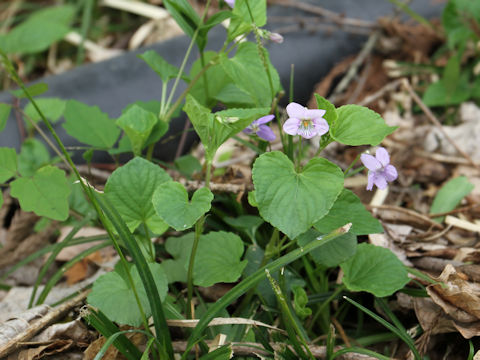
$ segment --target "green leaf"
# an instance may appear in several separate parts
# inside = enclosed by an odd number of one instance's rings
[[[0,103],[0,132],[2,132],[3,131],[5,127],[11,111],[11,105],[3,103]]]
[[[140,155],[142,150],[154,127],[158,120],[158,117],[154,114],[143,109],[137,105],[132,106],[125,113],[120,116],[116,122],[117,125],[125,131],[131,143],[133,151],[135,155]]]
[[[201,357],[200,360],[228,360],[232,358],[233,356],[233,351],[231,343],[220,347],[216,349]]]
[[[205,235],[201,235],[195,259],[194,270],[194,284],[200,286],[210,286],[216,283],[223,282],[233,282],[237,281],[246,265],[247,261],[240,261],[244,251],[244,246],[242,240],[235,234],[221,231],[219,232],[211,232]],[[188,265],[193,244],[193,232],[178,238],[169,238],[166,243],[166,249],[175,259],[164,261],[169,279],[169,282],[180,281],[186,282],[186,277]]]
[[[430,214],[441,213],[450,211],[456,208],[456,206],[460,203],[462,199],[466,196],[474,189],[474,185],[469,182],[466,176],[461,176],[450,180],[438,191],[434,199],[430,210]],[[432,220],[438,222],[442,222],[445,217],[438,217]]]
[[[327,267],[335,267],[348,259],[355,254],[357,246],[357,239],[356,235],[349,232],[326,244],[320,249],[312,250],[311,255],[315,262]],[[322,237],[323,233],[317,231],[312,228],[305,233],[299,236],[297,241],[298,241],[299,246],[303,246]]]
[[[77,180],[75,175],[71,175],[68,180],[69,184],[70,184],[71,192],[69,196],[69,208],[73,210],[77,213],[86,216],[89,212],[93,212],[95,211],[91,203],[87,199],[84,191],[81,184],[75,180]]]
[[[294,301],[293,303],[295,312],[298,317],[302,320],[304,320],[304,319],[312,314],[312,310],[306,306],[308,302],[308,297],[305,291],[302,287],[298,286],[294,286],[293,289]]]
[[[50,155],[47,149],[43,143],[38,140],[34,139],[28,139],[23,142],[21,149],[18,159],[18,168],[19,172],[22,176],[27,177],[33,176],[36,171],[43,166],[49,163],[50,159]]]
[[[172,181],[159,185],[153,195],[152,201],[156,212],[165,222],[178,231],[183,231],[193,226],[200,217],[210,210],[213,193],[207,188],[201,188],[195,191],[189,203],[188,194],[182,183]]]
[[[44,93],[48,90],[48,85],[45,83],[37,83],[26,87],[27,92],[29,93],[31,97],[39,96],[40,95]],[[16,90],[10,90],[9,92],[14,96],[20,99],[28,97],[24,93],[23,89],[18,89]]]
[[[191,232],[179,237],[170,237],[166,240],[165,247],[166,250],[174,259],[167,259],[162,262],[163,265],[168,278],[168,283],[179,282],[187,283],[187,272],[188,264],[194,239],[194,233]]]
[[[220,64],[216,64],[209,67],[203,76],[200,76],[196,83],[193,86],[189,93],[203,106],[210,107],[209,102],[216,97],[219,92],[229,83],[231,83],[231,79],[229,78]],[[201,58],[198,58],[192,65],[190,72],[190,78],[194,79],[203,67]],[[217,57],[216,53],[212,51],[206,51],[204,54],[204,64],[208,63]],[[205,90],[208,87],[208,97]]]
[[[327,214],[313,225],[315,228],[322,233],[327,233],[339,227],[351,222],[352,226],[350,233],[358,235],[364,235],[383,232],[383,228],[378,220],[372,216],[370,212],[366,210],[359,198],[351,191],[344,188]]]
[[[343,188],[343,174],[340,168],[327,160],[322,158],[315,158],[309,161],[301,172],[297,172],[289,158],[281,152],[277,151],[263,154],[256,160],[253,166],[252,176],[255,189],[255,195],[260,214],[264,219],[283,232],[292,240],[309,229],[314,223],[327,214]]]
[[[365,107],[354,105],[344,105],[337,109],[338,116],[337,120],[330,129],[330,133],[333,139],[341,143],[354,146],[361,145],[369,145],[376,146],[388,135],[394,132],[397,127],[391,127],[386,125],[382,117],[377,113]]]
[[[207,43],[207,37],[208,33],[212,28],[221,23],[232,16],[232,11],[219,11],[210,16],[206,22],[201,26],[199,30],[197,43],[200,49],[203,50]]]
[[[58,121],[63,114],[66,106],[66,101],[59,98],[42,98],[35,100],[35,102],[47,119],[54,123]],[[34,122],[38,122],[42,119],[31,102],[29,102],[26,106],[24,110],[25,114]],[[29,125],[29,122],[26,123]]]
[[[423,95],[423,101],[426,105],[431,107],[440,106],[457,105],[462,103],[470,98],[472,91],[469,83],[468,72],[463,72],[460,76],[460,78],[453,89],[452,84],[448,84],[446,80],[442,78],[437,82],[430,84]]]
[[[161,78],[163,82],[167,82],[171,79],[176,77],[178,75],[179,69],[169,63],[161,56],[157,52],[153,50],[149,50],[144,53],[137,56],[145,61],[157,74]]]
[[[338,114],[334,105],[329,101],[323,97],[315,93],[315,97],[317,104],[318,109],[322,109],[327,111],[323,117],[328,123],[330,127],[335,123],[338,117]]]
[[[454,0],[449,0],[445,6],[442,16],[442,24],[446,32],[448,45],[451,49],[462,46],[470,38],[474,38],[475,34],[472,27],[470,25],[471,21],[476,18],[477,23],[480,22],[480,7],[478,2],[474,1]]]
[[[184,110],[190,119],[205,148],[207,160],[212,160],[217,149],[229,138],[242,130],[246,127],[254,120],[268,113],[269,108],[235,109],[231,109],[211,114],[210,110],[202,105],[191,95],[187,95]]]
[[[240,237],[232,233],[220,231],[221,232],[211,232],[206,235],[202,235],[200,239],[194,266],[194,283],[199,286],[207,287],[217,283],[224,282],[228,283],[237,281],[240,277],[247,263],[245,260],[241,261],[244,250],[243,242]]]
[[[154,210],[152,203],[152,197],[155,190],[160,184],[171,180],[170,176],[160,167],[140,157],[136,157],[123,166],[115,170],[108,179],[105,188],[105,194],[127,224],[128,228],[133,232],[142,222],[147,222],[154,221],[153,217],[158,218]]]
[[[261,27],[265,25],[267,20],[266,13],[266,0],[257,0],[253,1],[249,0],[237,0],[232,12],[233,17],[232,18],[228,30],[228,40],[231,41],[238,36],[248,33],[253,29],[252,24],[254,23],[257,27]]]
[[[66,122],[62,125],[68,134],[83,143],[96,147],[108,149],[112,147],[117,140],[120,133],[120,129],[116,125],[114,121],[105,113],[101,111],[99,107],[95,106],[89,106],[75,100],[68,100],[64,115]]]
[[[23,177],[15,180],[10,184],[11,190],[11,195],[19,200],[21,208],[25,211],[32,211],[41,216],[45,216],[52,219],[62,221],[68,219],[68,197],[70,193],[70,187],[66,179],[64,171],[49,165],[43,167],[36,172],[32,178],[27,178]]]
[[[168,131],[168,123],[159,119],[158,119],[145,143],[145,146],[155,143]],[[132,107],[136,105],[148,112],[153,113],[157,118],[160,111],[160,106],[161,106],[160,102],[155,100],[149,101],[137,101],[128,105],[123,111],[122,109],[122,115],[126,112]],[[178,116],[175,112],[172,117]],[[131,151],[130,147],[127,151]],[[179,108],[179,114],[180,112],[180,106]]]
[[[15,149],[11,148],[4,147],[0,147],[0,183],[4,183],[12,177],[16,175],[17,167],[17,157]]]
[[[264,223],[263,219],[257,216],[249,215],[243,215],[235,218],[228,217],[222,218],[226,223],[236,229],[244,232],[248,235],[250,239],[255,240],[255,235],[258,228]]]
[[[57,41],[62,39],[70,30],[69,24],[73,18],[75,11],[75,7],[68,5],[49,7],[38,11],[31,15],[25,21],[5,35],[0,36],[0,45],[6,53],[12,54],[13,53],[30,54],[46,50],[52,44]]]
[[[357,251],[355,255],[341,265],[344,275],[343,281],[346,287],[352,291],[367,291],[378,297],[388,296],[404,287],[409,281],[406,268],[398,258],[388,249],[364,243],[357,246]]]
[[[103,312],[111,320],[123,324],[134,326],[140,326],[143,322],[132,290],[126,280],[126,275],[122,274],[125,270],[121,269],[121,264],[117,264],[115,271],[102,275],[95,281],[91,292],[88,296],[88,302]],[[167,295],[168,287],[166,274],[161,264],[155,263],[149,263],[148,266],[152,274],[162,302]],[[137,290],[139,298],[148,318],[152,314],[146,292],[139,275],[136,266],[132,265],[130,269],[130,273]]]
[[[164,5],[170,14],[184,32],[191,37],[192,37],[196,29],[200,23],[200,19],[198,15],[192,7],[187,0],[164,0]]]
[[[277,92],[281,90],[281,86],[279,76],[276,70],[270,62],[268,52],[265,50],[263,54],[269,70],[272,80],[272,84],[273,90],[270,86],[270,82],[265,68],[264,63],[260,57],[256,44],[249,42],[244,42],[239,45],[234,57],[229,59],[226,55],[220,56],[220,62],[225,71],[239,89],[250,95],[251,101],[257,107],[270,107],[274,96]]]
[[[190,178],[196,173],[197,173],[201,172],[202,168],[201,164],[197,158],[189,154],[177,158],[174,162],[175,166],[180,173],[185,176],[189,178]]]
[[[0,209],[2,207],[4,199],[3,201],[3,193],[4,192],[0,191]]]

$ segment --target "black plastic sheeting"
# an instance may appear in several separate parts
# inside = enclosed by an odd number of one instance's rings
[[[90,105],[96,105],[112,117],[118,117],[125,106],[135,101],[159,100],[161,96],[161,81],[156,75],[137,55],[153,48],[170,63],[179,67],[190,41],[188,37],[182,36],[131,52],[107,61],[80,66],[63,74],[43,78],[37,81],[48,83],[49,89],[43,96],[75,99]],[[284,88],[288,90],[291,64],[295,65],[294,93],[296,102],[306,103],[316,82],[326,75],[333,65],[344,57],[359,51],[368,35],[348,33],[339,28],[333,32],[322,30],[301,29],[298,25],[298,30],[284,33],[284,43],[267,45],[272,62],[278,71]],[[323,0],[309,2],[351,18],[374,21],[379,17],[392,14],[393,7],[388,0]],[[314,14],[294,8],[275,5],[268,8],[269,27],[272,31],[301,23],[308,23],[318,18]],[[20,148],[21,140],[13,112],[4,130],[0,135],[0,146]],[[409,6],[415,11],[427,18],[440,16],[444,4],[432,0],[415,0]],[[226,31],[220,27],[210,31],[207,49],[219,50],[224,42]],[[178,142],[177,138],[156,148],[155,156],[163,160],[171,160]],[[63,142],[69,146],[79,145],[77,141],[67,134],[60,123],[55,128]],[[185,117],[178,119],[173,119],[170,125],[169,134],[177,134],[183,130]],[[112,161],[108,155],[96,152],[94,158],[95,162]],[[12,103],[13,97],[9,92],[1,92],[0,102]],[[186,69],[188,70],[192,62],[198,57],[193,51]],[[186,86],[182,83],[177,90],[177,94],[182,93]],[[76,154],[73,160],[82,162],[81,154]],[[187,149],[195,137],[189,136]]]

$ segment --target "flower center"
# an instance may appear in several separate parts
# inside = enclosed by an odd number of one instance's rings
[[[310,138],[313,137],[316,132],[313,122],[309,119],[305,119],[301,120],[300,125],[298,129],[298,134],[304,137]]]
[[[251,130],[256,133],[259,129],[259,125],[255,124],[252,124],[251,126]]]

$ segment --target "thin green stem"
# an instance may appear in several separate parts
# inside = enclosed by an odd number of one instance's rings
[[[186,64],[192,50],[194,44],[198,35],[200,28],[205,18],[209,8],[211,0],[207,0],[207,2],[204,11],[200,20],[199,25],[196,29],[193,35],[184,57],[178,73],[166,103],[166,107],[168,108],[171,102],[177,87],[180,79],[183,74]]]
[[[357,163],[360,158],[361,154],[357,155],[356,157],[352,162],[347,168],[344,172],[344,176],[347,177],[347,175],[352,167]]]
[[[203,232],[203,226],[205,219],[204,215],[196,222],[195,226],[194,239],[190,256],[188,269],[187,276],[187,307],[186,311],[188,320],[193,318],[192,304],[193,290],[193,280],[194,264],[197,250],[200,239],[200,237]]]
[[[85,56],[85,48],[84,44],[90,27],[94,2],[96,0],[84,0],[82,16],[82,21],[80,33],[81,37],[81,41],[78,48],[76,63],[78,65],[82,64],[84,60]]]

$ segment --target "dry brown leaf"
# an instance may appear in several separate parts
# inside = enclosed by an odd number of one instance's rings
[[[87,277],[91,275],[95,272],[96,266],[92,266],[92,264],[97,264],[103,262],[103,258],[99,250],[87,256],[78,262],[69,269],[64,273],[68,285],[72,285],[87,278]]]
[[[55,354],[62,353],[66,351],[71,348],[75,343],[71,340],[63,340],[59,339],[53,341],[48,344],[38,346],[38,347],[26,349],[21,351],[18,356],[18,360],[38,360]]]
[[[480,335],[480,286],[466,280],[467,276],[459,272],[449,263],[437,279],[445,285],[435,284],[427,287],[427,291],[433,302],[439,306],[448,316],[452,318],[454,327],[467,339]]]

